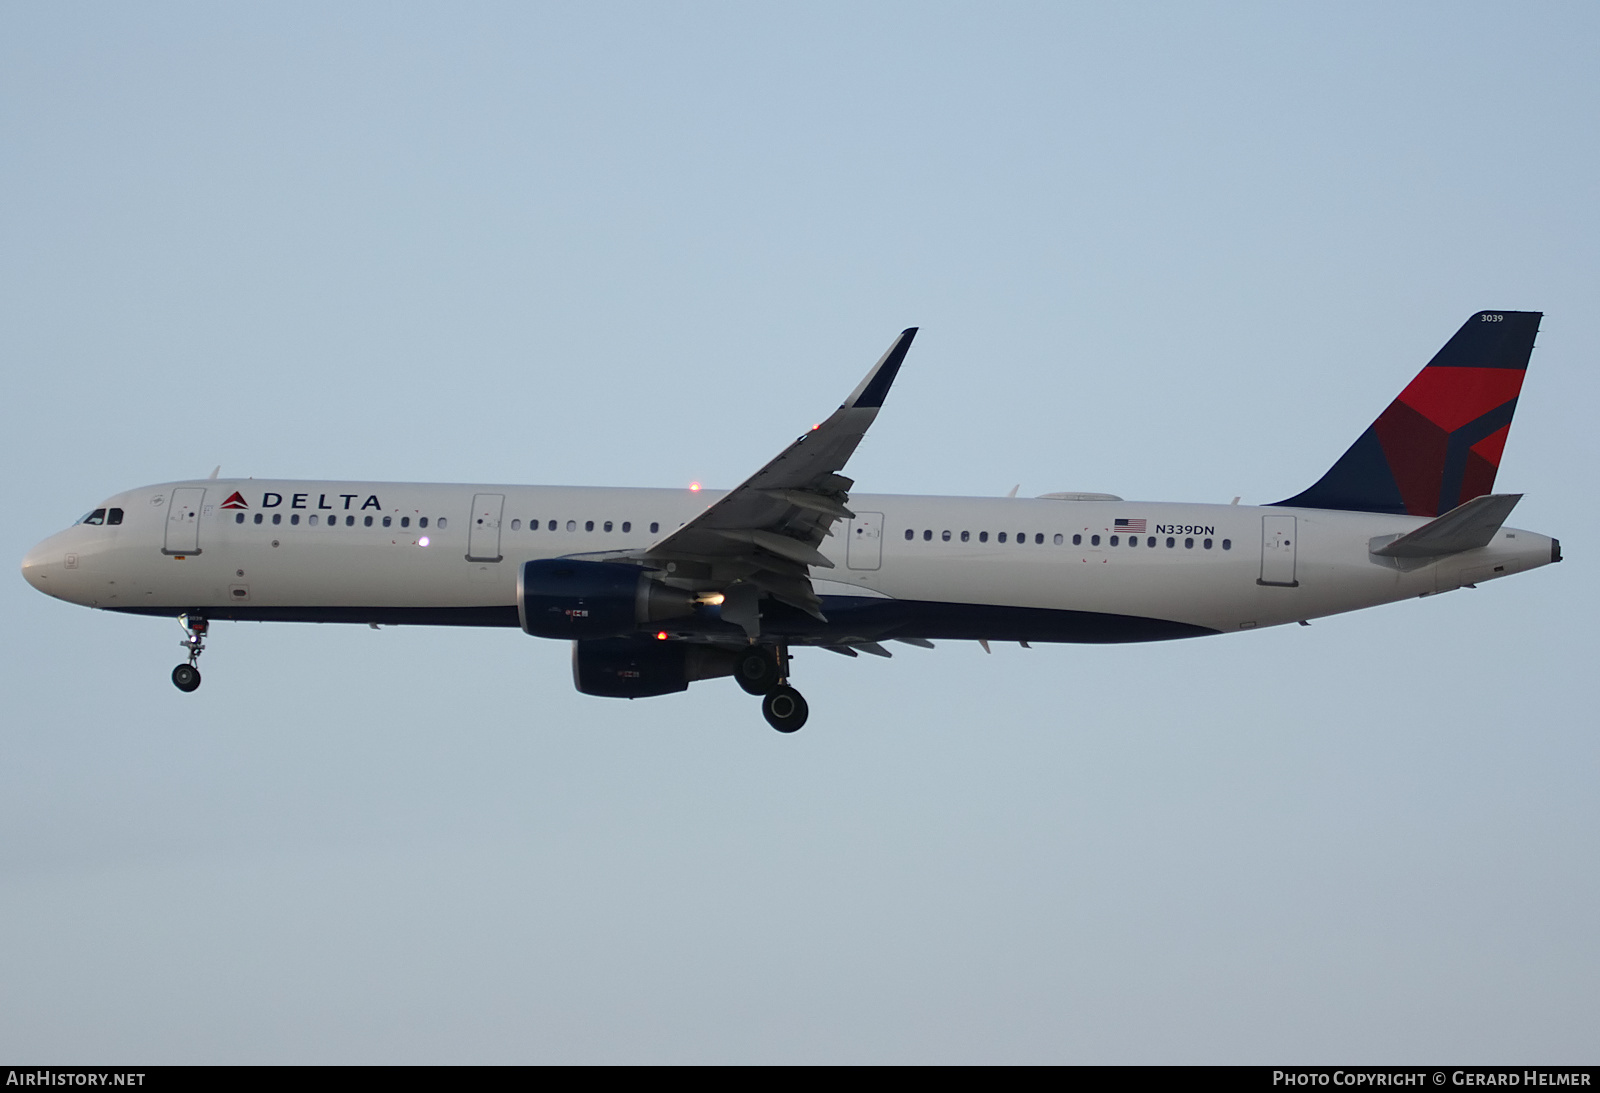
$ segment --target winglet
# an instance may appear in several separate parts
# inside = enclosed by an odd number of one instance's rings
[[[919,329],[913,327],[905,329],[842,405],[841,408],[880,408]]]

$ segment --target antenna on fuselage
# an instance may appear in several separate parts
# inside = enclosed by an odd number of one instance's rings
[[[208,477],[209,480],[214,480],[218,479],[220,472],[220,463],[213,470]]]

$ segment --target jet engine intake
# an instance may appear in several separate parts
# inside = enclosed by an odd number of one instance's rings
[[[647,638],[610,638],[573,641],[573,672],[576,689],[583,694],[606,697],[641,698],[683,691],[694,681],[733,674],[736,655],[733,651],[673,641],[663,641]]]
[[[658,622],[692,614],[696,605],[693,593],[671,588],[651,579],[645,570],[626,564],[560,559],[526,561],[518,573],[518,610],[522,630],[533,636],[566,639],[586,639],[629,635]]]

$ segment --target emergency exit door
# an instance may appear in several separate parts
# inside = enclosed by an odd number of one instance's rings
[[[847,543],[847,565],[850,569],[865,570],[878,570],[881,565],[882,533],[882,513],[858,512],[850,522],[849,537]]]
[[[472,516],[469,526],[469,542],[466,560],[476,562],[497,562],[502,560],[500,545],[500,529],[504,498],[503,494],[478,494],[474,496]]]

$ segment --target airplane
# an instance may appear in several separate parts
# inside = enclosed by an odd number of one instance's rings
[[[801,647],[888,657],[887,640],[930,648],[935,640],[1116,643],[1199,637],[1291,623],[1457,589],[1562,560],[1558,539],[1503,526],[1521,495],[1491,492],[1542,313],[1487,310],[1473,315],[1335,464],[1309,488],[1275,504],[1251,506],[1141,502],[1101,493],[1050,493],[1037,498],[864,495],[842,471],[881,409],[918,330],[905,329],[839,407],[733,490],[601,488],[208,478],[142,487],[115,495],[26,554],[21,573],[34,588],[65,601],[105,610],[179,618],[188,656],[171,674],[181,692],[200,686],[197,663],[213,620],[507,627],[571,643],[574,684],[584,694],[635,699],[683,691],[693,682],[731,675],[781,733],[805,724],[809,705],[791,683],[791,653]]]

